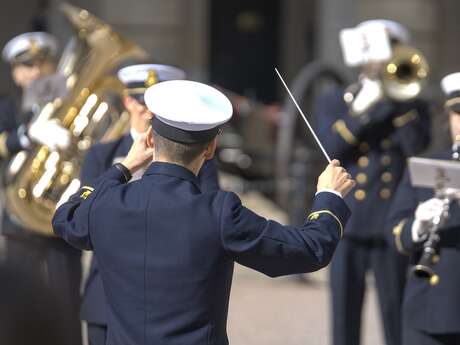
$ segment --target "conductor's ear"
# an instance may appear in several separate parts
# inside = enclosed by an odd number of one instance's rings
[[[209,143],[205,151],[205,159],[208,160],[212,159],[214,156],[216,150],[217,144],[217,137],[216,137]]]
[[[149,149],[150,148],[154,148],[153,130],[151,126],[150,125],[146,133],[147,137],[146,139],[146,143]]]

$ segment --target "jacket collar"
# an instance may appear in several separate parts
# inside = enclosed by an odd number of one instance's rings
[[[176,164],[163,162],[153,162],[147,169],[144,176],[155,175],[165,175],[174,177],[191,182],[201,191],[198,179],[190,170],[182,166]]]

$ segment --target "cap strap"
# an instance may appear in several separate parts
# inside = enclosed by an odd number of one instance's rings
[[[155,115],[152,120],[152,128],[161,136],[172,141],[186,144],[199,143],[204,143],[210,141],[218,135],[219,131],[219,126],[208,130],[198,131],[189,131],[177,128],[169,125],[165,123],[158,119]]]

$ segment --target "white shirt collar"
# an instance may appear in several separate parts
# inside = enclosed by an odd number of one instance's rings
[[[133,128],[130,129],[130,134],[133,140],[134,141],[143,133],[139,132]]]

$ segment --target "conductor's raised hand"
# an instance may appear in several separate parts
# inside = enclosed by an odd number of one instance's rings
[[[344,197],[346,196],[355,185],[355,181],[351,177],[351,176],[346,170],[346,169],[340,166],[340,162],[337,160],[332,160],[330,164],[326,168],[318,178],[317,191],[326,190],[333,190],[339,193]]]
[[[132,173],[133,173],[151,163],[153,159],[154,148],[152,144],[150,143],[149,138],[151,134],[151,127],[147,132],[142,134],[137,137],[132,146],[126,157],[122,163]]]

